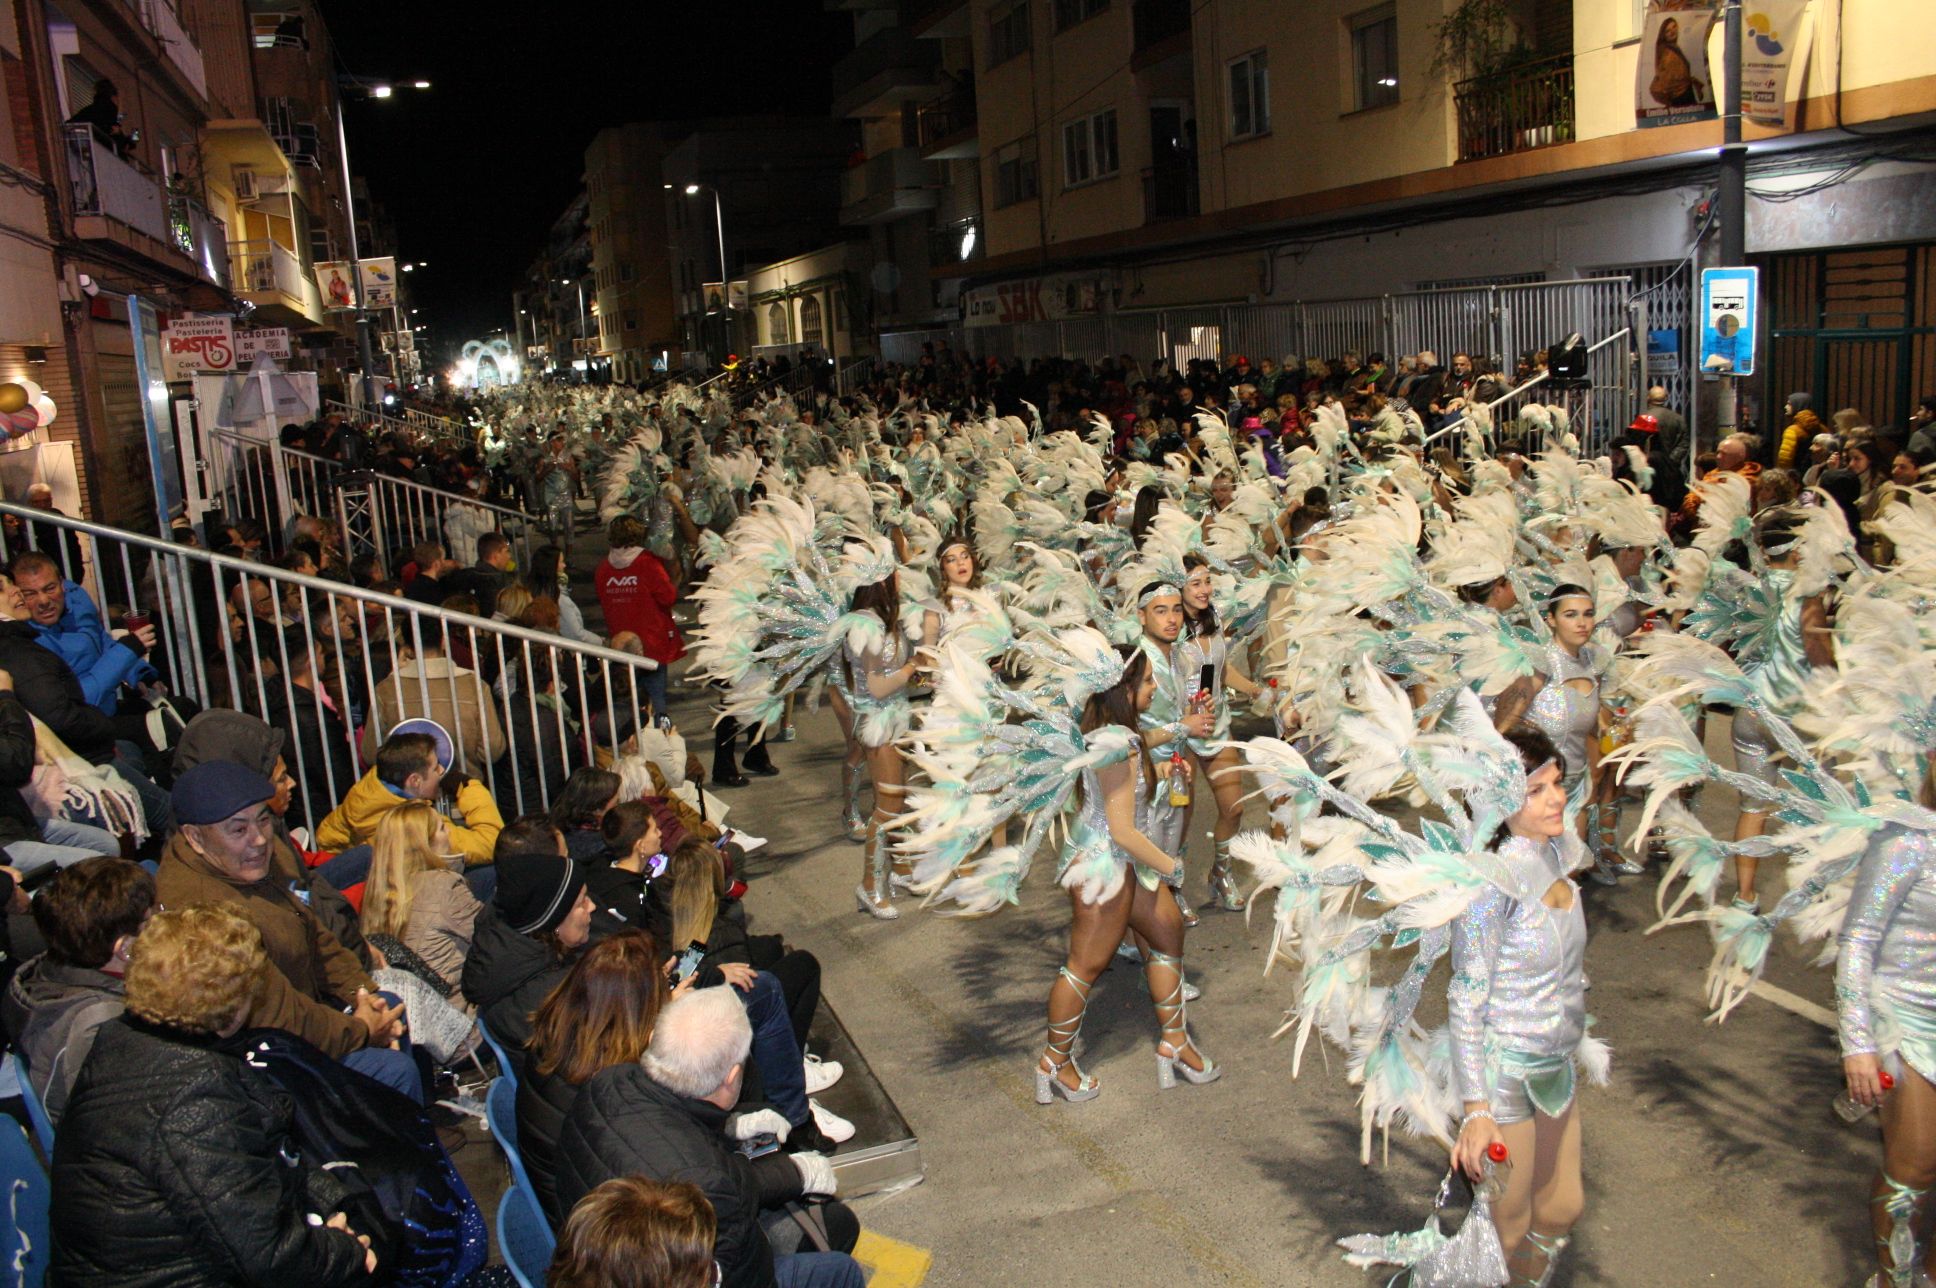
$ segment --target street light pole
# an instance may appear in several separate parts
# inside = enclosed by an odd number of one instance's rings
[[[1742,20],[1741,0],[1726,0],[1724,12],[1724,77],[1727,101],[1720,104],[1724,135],[1720,157],[1717,205],[1720,245],[1720,267],[1745,267],[1745,217],[1747,150],[1742,140],[1741,48]],[[1718,382],[1720,387],[1717,428],[1722,438],[1736,429],[1738,420],[1735,376],[1723,374]],[[1747,337],[1752,346],[1756,337]]]
[[[363,308],[363,292],[359,265],[360,253],[357,236],[353,192],[342,101],[340,93],[336,117],[345,209],[349,232],[352,274],[357,305],[355,322],[358,336],[359,355],[363,371],[363,402],[366,408],[375,407],[377,400],[374,395],[374,362],[368,315]]]

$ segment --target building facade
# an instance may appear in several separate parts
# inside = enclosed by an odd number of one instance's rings
[[[1335,357],[1350,328],[1276,326],[1294,306],[1345,300],[1364,304],[1355,344],[1399,343],[1401,328],[1368,320],[1422,307],[1420,292],[1599,279],[1625,283],[1627,321],[1664,333],[1648,371],[1694,402],[1701,384],[1689,369],[1696,270],[1715,261],[1712,211],[1720,121],[1637,128],[1636,78],[1662,55],[1646,37],[1642,0],[1522,0],[1503,22],[1459,43],[1445,38],[1449,22],[1501,8],[1474,0],[1332,0],[1291,6],[1269,0],[906,0],[891,16],[898,34],[967,41],[985,256],[930,269],[962,286],[959,315],[948,328],[885,330],[884,352],[903,357],[934,336],[995,356],[1130,351],[1141,361],[1276,341]],[[1818,0],[1806,9],[1813,36],[1789,83],[1786,125],[1745,125],[1750,163],[1747,251],[1788,303],[1764,310],[1763,363],[1745,391],[1766,417],[1792,389],[1814,390],[1818,405],[1856,405],[1878,424],[1901,423],[1914,396],[1936,386],[1936,300],[1921,273],[1936,249],[1936,168],[1921,160],[1936,111],[1936,77],[1901,33],[1921,9],[1913,0],[1839,6]],[[1723,61],[1718,21],[1705,48],[1716,74]],[[1858,309],[1836,303],[1882,278]],[[1449,331],[1426,348],[1466,344]]]
[[[663,128],[653,123],[636,123],[600,130],[586,150],[584,180],[587,205],[590,285],[585,287],[598,339],[596,356],[607,362],[611,378],[626,382],[642,381],[677,355],[680,345],[668,255],[667,209],[661,176],[666,150]],[[570,289],[575,307],[579,282],[574,278]],[[582,275],[585,265],[571,265]]]

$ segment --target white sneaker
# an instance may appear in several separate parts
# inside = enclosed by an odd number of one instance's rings
[[[814,1123],[821,1133],[836,1144],[843,1143],[855,1136],[856,1130],[852,1123],[831,1112],[816,1101],[810,1100],[810,1109]]]
[[[768,839],[735,830],[730,835],[731,842],[739,845],[744,853],[749,854],[754,853],[768,844]]]
[[[815,1055],[807,1054],[803,1056],[806,1091],[809,1096],[816,1095],[836,1084],[844,1074],[844,1067],[836,1061],[826,1061]]]

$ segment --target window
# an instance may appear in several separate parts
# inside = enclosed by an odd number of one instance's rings
[[[629,331],[637,331],[639,323],[638,312],[629,310],[624,313],[624,330]]]
[[[1394,4],[1388,3],[1349,18],[1356,110],[1363,110],[1395,104],[1399,101],[1399,79],[1397,53],[1397,22]]]
[[[1258,50],[1229,63],[1230,137],[1237,139],[1256,137],[1270,133],[1269,84],[1266,50]]]
[[[1059,33],[1106,11],[1109,6],[1109,0],[1054,0],[1055,30]]]
[[[784,344],[788,342],[788,319],[787,310],[784,304],[777,301],[770,306],[767,314],[769,335],[769,344]]]
[[[801,298],[800,309],[800,332],[802,344],[819,345],[823,342],[822,325],[822,308],[816,296],[808,295]]]
[[[1036,140],[1032,135],[998,149],[994,152],[995,172],[995,206],[999,208],[1037,197]]]
[[[1063,130],[1063,186],[1067,188],[1114,175],[1118,169],[1116,112],[1112,109],[1068,123]]]
[[[1030,47],[1030,15],[1027,0],[1013,0],[992,10],[989,19],[988,66],[992,68],[1028,51]]]
[[[629,261],[621,264],[619,268],[619,280],[622,282],[630,282],[634,280],[635,273],[633,265]]]

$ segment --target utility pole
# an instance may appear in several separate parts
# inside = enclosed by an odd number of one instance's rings
[[[1720,241],[1720,267],[1746,267],[1745,216],[1747,153],[1742,137],[1741,96],[1741,57],[1742,19],[1741,0],[1724,0],[1724,79],[1726,100],[1719,104],[1724,134],[1720,157],[1717,207]],[[1728,374],[1720,376],[1720,400],[1717,428],[1722,437],[1736,429],[1739,420],[1734,375]]]

